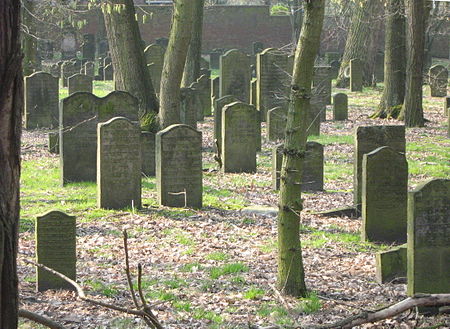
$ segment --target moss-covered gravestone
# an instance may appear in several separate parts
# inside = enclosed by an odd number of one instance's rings
[[[287,119],[287,109],[282,107],[277,107],[272,109],[267,112],[267,132],[268,140],[270,141],[283,140],[285,135],[285,131]]]
[[[350,60],[350,91],[354,92],[363,90],[363,68],[362,63],[360,59],[354,59]]]
[[[407,257],[408,265],[408,295],[413,295],[417,293],[450,293],[450,179],[435,179],[423,183],[417,186],[415,190],[409,193],[408,204],[408,253]]]
[[[222,142],[222,137],[221,139],[222,133],[221,127],[222,125],[222,111],[225,105],[227,105],[231,103],[239,101],[235,96],[231,95],[226,95],[226,96],[216,99],[214,105],[214,137],[217,141],[219,145],[220,146]]]
[[[35,230],[36,252],[36,261],[54,270],[63,274],[72,280],[76,280],[76,221],[74,216],[70,216],[60,211],[51,211],[43,215],[37,217]],[[38,267],[37,270],[37,291],[44,291],[50,289],[65,289],[74,290],[74,287],[66,281],[43,269]]]
[[[142,173],[146,176],[155,176],[155,134],[151,132],[146,132],[142,131],[141,134],[141,147],[142,169]]]
[[[153,87],[155,92],[159,94],[160,90],[160,85],[161,79],[164,60],[165,49],[162,45],[152,44],[145,48],[144,52],[149,70],[152,82]]]
[[[429,70],[429,80],[431,96],[434,97],[447,97],[447,91],[448,77],[449,77],[447,68],[442,65],[433,65]]]
[[[348,97],[346,94],[342,93],[337,93],[333,95],[333,120],[339,121],[348,119]]]
[[[141,170],[142,166],[140,138],[140,127],[126,118],[122,117],[116,117],[104,123],[99,123],[97,130],[98,145],[97,150],[97,204],[99,208],[112,209],[121,209],[127,207],[141,208]]]
[[[76,92],[87,92],[92,93],[93,89],[93,80],[90,76],[78,73],[78,74],[73,75],[68,78],[68,91],[69,95],[70,95]]]
[[[256,154],[258,146],[258,126],[260,126],[260,122],[257,111],[253,105],[238,102],[234,102],[225,106],[222,111],[222,168],[223,172],[237,173],[244,172],[256,172]]]
[[[29,76],[25,77],[24,91],[25,97],[25,107],[24,120],[26,129],[43,128],[54,128],[58,127],[58,107],[59,91],[58,78],[55,77],[48,73],[42,72],[36,72]]]
[[[190,126],[182,124],[176,124],[168,127],[158,132],[156,136],[156,177],[158,197],[158,201],[160,205],[175,207],[181,207],[202,208],[202,134]]]
[[[408,165],[404,153],[397,152],[390,147],[385,146],[375,149],[374,151],[364,154],[362,168],[362,213],[363,223],[361,232],[363,241],[386,243],[406,243],[407,208]]]
[[[396,152],[405,153],[406,144],[405,135],[405,126],[359,126],[361,127],[356,127],[354,137],[355,142],[354,161],[353,165],[354,167],[354,178],[353,182],[354,196],[354,205],[359,208],[361,204],[361,193],[362,171],[362,163],[363,155],[383,146],[391,146]]]
[[[220,57],[220,97],[228,95],[233,95],[241,101],[244,102],[249,102],[250,98],[250,87],[251,73],[250,69],[251,61],[249,56],[241,51],[233,48]]]
[[[387,251],[380,252],[376,254],[376,276],[377,282],[382,284],[390,282],[394,280],[401,282],[407,277],[407,248],[406,244]]]

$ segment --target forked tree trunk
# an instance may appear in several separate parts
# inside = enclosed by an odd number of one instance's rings
[[[405,16],[403,0],[388,0],[386,11],[385,44],[384,73],[384,87],[383,92],[377,112],[372,115],[372,118],[396,118],[399,116],[404,99],[405,93],[405,87],[406,67],[405,63],[406,59],[405,36]]]
[[[293,74],[290,93],[290,100],[286,129],[282,167],[280,177],[280,184],[278,226],[278,286],[283,293],[295,296],[305,296],[307,292],[305,282],[299,231],[300,225],[300,213],[302,209],[301,192],[301,182],[307,136],[307,120],[310,109],[311,88],[314,62],[319,49],[325,6],[325,0],[315,0],[305,2],[305,14],[298,44],[295,55]]]
[[[191,38],[188,51],[183,75],[182,84],[183,87],[189,87],[189,85],[197,80],[200,76],[200,65],[202,46],[203,15],[204,9],[204,0],[196,0],[195,3],[193,18],[193,22],[191,34]]]
[[[16,262],[18,241],[19,206],[20,151],[21,123],[21,116],[23,105],[22,57],[20,39],[20,0],[1,0],[0,5],[0,131],[0,329],[13,329],[18,327],[18,289],[17,266]]]
[[[174,5],[172,19],[172,23],[168,45],[165,56],[162,74],[160,92],[160,103],[159,122],[162,129],[174,124],[180,123],[180,88],[190,40],[193,20],[194,6],[199,0],[175,0]]]
[[[140,34],[138,23],[135,17],[135,10],[133,0],[110,0],[111,6],[104,6],[103,9],[105,24],[114,72],[115,85],[117,89],[129,92],[139,100],[141,117],[147,114],[151,114],[155,115],[158,111],[158,103],[149,72],[144,54],[144,49]]]
[[[406,75],[406,88],[404,104],[399,118],[404,120],[407,127],[419,127],[424,126],[423,108],[422,104],[423,92],[422,93],[423,79],[424,51],[425,41],[425,32],[426,10],[425,0],[406,0],[405,5],[406,5],[407,29],[407,50],[408,48]]]
[[[26,31],[22,35],[22,47],[24,55],[23,62],[23,73],[25,77],[31,74],[36,70],[37,66],[37,43],[35,37],[35,25],[31,14],[34,10],[34,5],[33,1],[29,0],[23,0],[22,17],[23,26]]]

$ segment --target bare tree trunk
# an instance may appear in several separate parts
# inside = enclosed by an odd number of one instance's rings
[[[149,72],[144,54],[144,49],[135,15],[135,10],[133,0],[111,0],[112,9],[107,11],[105,6],[103,10],[105,23],[114,71],[114,77],[116,88],[120,90],[127,91],[139,99],[141,116],[148,114],[156,116],[158,109],[158,103]],[[120,9],[113,7],[119,5]]]
[[[300,213],[302,209],[301,192],[301,181],[307,136],[307,120],[310,109],[311,90],[314,62],[319,49],[321,32],[324,18],[325,0],[305,1],[305,13],[301,32],[295,55],[293,74],[291,85],[290,98],[283,155],[283,160],[280,178],[280,196],[278,222],[278,286],[283,293],[295,296],[305,296],[307,291],[304,279],[304,273],[300,240]]]
[[[193,20],[194,7],[195,3],[202,0],[175,0],[172,18],[172,25],[170,33],[169,43],[166,51],[162,73],[160,95],[160,103],[159,122],[162,129],[174,124],[180,123],[180,87],[190,40]]]
[[[203,14],[204,10],[204,0],[195,0],[195,6],[193,16],[193,22],[191,34],[191,42],[190,40],[184,71],[182,82],[182,87],[189,87],[191,83],[195,82],[200,76],[200,63],[202,47]]]
[[[16,259],[17,255],[19,212],[20,147],[21,127],[23,101],[22,58],[20,40],[20,0],[1,0],[0,5],[0,117],[0,257],[0,328],[5,329],[18,328],[18,284]]]

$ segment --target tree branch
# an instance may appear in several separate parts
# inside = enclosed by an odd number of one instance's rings
[[[19,309],[18,313],[19,317],[25,318],[32,321],[40,324],[52,329],[65,329],[67,328],[63,326],[49,318],[45,317],[33,312],[23,309]]]

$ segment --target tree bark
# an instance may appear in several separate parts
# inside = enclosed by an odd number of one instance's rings
[[[423,82],[423,73],[424,57],[425,35],[426,7],[425,0],[406,0],[405,4],[407,21],[407,47],[408,51],[407,58],[406,81],[406,86],[405,99],[401,113],[399,118],[405,121],[405,126],[410,127],[420,127],[424,126],[423,108],[422,103],[423,94],[422,90]]]
[[[203,14],[204,12],[204,0],[198,0],[194,2],[193,22],[191,34],[191,38],[187,55],[182,82],[182,87],[188,87],[200,77],[200,63],[202,47]]]
[[[199,0],[175,0],[172,18],[172,23],[168,46],[166,51],[161,80],[159,121],[161,130],[173,124],[180,123],[180,88],[189,44],[191,37],[191,33],[193,20],[194,6]]]
[[[24,76],[30,75],[36,70],[37,66],[37,42],[35,38],[35,26],[32,15],[30,14],[34,12],[34,5],[33,1],[29,0],[23,0],[22,19],[23,24],[26,31],[22,33],[23,38],[22,42],[22,46],[24,55],[23,64],[23,72]]]
[[[301,181],[307,136],[308,115],[310,108],[311,89],[314,63],[319,47],[324,15],[325,0],[305,1],[305,13],[301,32],[295,55],[293,74],[291,85],[290,98],[283,154],[283,160],[280,178],[280,196],[278,222],[278,286],[283,293],[295,296],[305,296],[307,291],[304,279],[304,274],[299,232],[300,220],[300,213],[302,209],[301,192]]]
[[[19,202],[20,157],[21,117],[23,106],[23,93],[22,60],[20,37],[20,0],[1,0],[0,5],[0,117],[0,244],[0,328],[5,329],[18,328],[18,289],[17,266],[16,262],[18,242]]]
[[[406,58],[405,54],[406,50],[405,45],[405,14],[403,1],[395,0],[388,0],[386,10],[385,45],[384,72],[384,87],[383,92],[377,112],[372,115],[372,118],[398,118],[404,100],[405,90],[406,65],[405,64]]]
[[[144,55],[144,49],[135,15],[135,10],[133,0],[111,0],[103,6],[103,11],[108,40],[114,71],[114,77],[116,89],[129,92],[139,100],[141,117],[148,115],[156,117],[158,110],[158,103]]]

